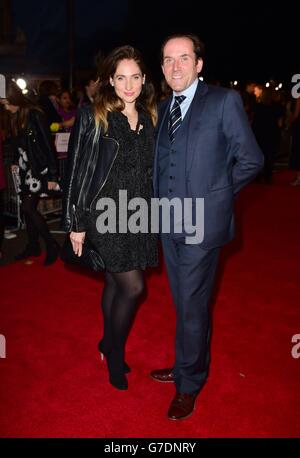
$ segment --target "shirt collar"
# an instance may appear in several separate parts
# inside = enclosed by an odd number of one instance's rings
[[[173,90],[173,94],[172,103],[174,100],[175,96],[182,95],[184,95],[185,96],[187,100],[192,100],[196,91],[198,84],[199,81],[197,77],[190,86],[183,91],[178,93],[175,93]]]

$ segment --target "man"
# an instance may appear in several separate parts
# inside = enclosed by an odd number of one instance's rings
[[[175,351],[175,363],[173,368],[155,370],[151,372],[151,377],[160,382],[175,382],[176,394],[169,408],[168,417],[173,420],[183,419],[191,415],[194,409],[196,397],[204,384],[208,373],[210,328],[209,305],[220,247],[233,238],[233,207],[235,194],[245,185],[252,180],[263,166],[263,157],[249,125],[240,96],[236,91],[219,87],[210,87],[197,79],[203,65],[203,45],[196,35],[174,35],[166,39],[162,47],[162,70],[168,84],[174,93],[160,104],[154,172],[154,191],[155,197],[172,199],[176,197],[182,200],[186,198],[204,198],[204,236],[202,242],[195,244],[187,243],[187,230],[180,233],[161,234],[162,245],[171,289],[177,316]]]

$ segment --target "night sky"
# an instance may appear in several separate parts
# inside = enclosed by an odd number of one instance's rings
[[[207,55],[204,68],[204,76],[208,79],[218,79],[222,81],[233,79],[252,79],[263,81],[271,77],[278,80],[289,81],[294,73],[300,73],[299,31],[299,22],[294,2],[285,2],[281,7],[261,2],[260,7],[255,7],[254,2],[236,2],[236,7],[229,2],[211,2],[204,7],[204,2],[193,0],[169,1],[91,0],[74,0],[75,55],[74,60],[75,68],[92,68],[96,53],[101,50],[104,54],[116,45],[131,44],[138,47],[142,52],[155,79],[160,78],[159,51],[161,42],[167,34],[183,31],[197,33],[206,45]],[[69,47],[67,2],[60,0],[43,1],[37,0],[13,0],[14,24],[25,32],[28,44],[27,53],[27,72],[68,72]]]

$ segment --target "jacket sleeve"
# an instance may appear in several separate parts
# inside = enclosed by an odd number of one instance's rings
[[[86,228],[86,217],[85,213],[80,211],[76,206],[77,199],[75,194],[76,190],[76,175],[80,159],[84,135],[89,123],[89,119],[86,107],[83,107],[78,109],[75,121],[71,133],[68,146],[68,150],[66,171],[63,183],[63,199],[62,222],[62,228],[67,232],[73,231],[76,232],[84,232]]]
[[[230,144],[230,151],[236,161],[233,167],[233,181],[234,193],[236,193],[254,178],[262,168],[264,163],[263,155],[257,143],[244,109],[240,95],[234,90],[229,90],[224,101],[223,114],[223,131]]]
[[[40,111],[34,110],[33,114],[35,122],[35,127],[37,131],[38,138],[41,139],[43,144],[42,149],[43,152],[46,156],[46,161],[48,169],[47,176],[48,181],[58,181],[57,160],[56,153],[52,136],[44,114]]]

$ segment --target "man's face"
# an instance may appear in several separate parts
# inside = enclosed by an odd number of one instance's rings
[[[262,95],[263,91],[261,87],[257,86],[255,86],[254,89],[254,94],[258,100]]]
[[[201,70],[203,65],[202,59],[197,60],[193,48],[193,42],[187,38],[175,38],[169,40],[166,44],[163,51],[163,57],[162,70],[168,84],[174,91],[178,93],[183,91],[190,86],[197,77]]]

